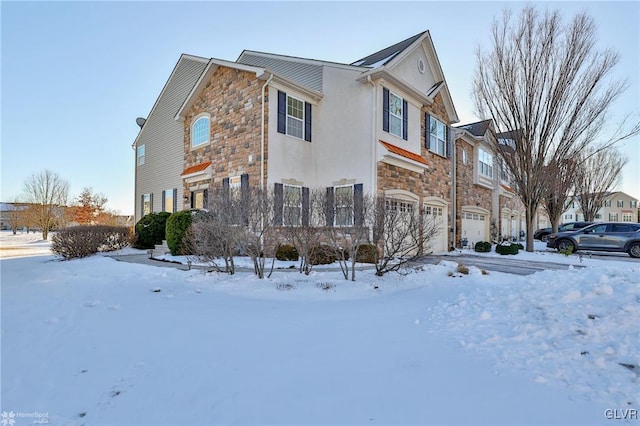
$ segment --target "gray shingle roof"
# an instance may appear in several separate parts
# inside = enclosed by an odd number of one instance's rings
[[[418,39],[426,33],[426,31],[424,31],[407,39],[388,47],[354,62],[350,65],[369,67],[375,65],[385,65],[401,52],[411,45]]]
[[[458,127],[467,131],[475,136],[484,136],[489,128],[491,124],[492,120],[490,119],[481,121],[460,126]]]

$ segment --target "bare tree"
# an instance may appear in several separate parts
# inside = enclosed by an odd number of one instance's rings
[[[618,61],[618,55],[611,50],[596,50],[596,28],[592,18],[583,13],[577,15],[568,23],[564,23],[558,11],[538,13],[535,7],[527,6],[522,11],[518,20],[512,21],[510,12],[505,11],[502,21],[495,21],[492,28],[492,47],[487,53],[478,49],[474,91],[475,103],[480,116],[493,118],[497,128],[505,133],[493,142],[495,151],[503,160],[514,178],[517,193],[526,208],[527,251],[533,251],[534,216],[545,195],[547,166],[560,159],[575,157],[599,137],[608,111],[613,103],[627,87],[625,82],[605,80]],[[637,134],[638,125],[631,130],[617,132],[612,143]]]
[[[323,216],[318,213],[325,205],[325,192],[321,189],[310,190],[306,188],[300,188],[299,193],[294,189],[283,194],[283,211],[281,215],[282,219],[283,227],[287,240],[297,249],[300,257],[300,261],[299,272],[309,274],[312,268],[310,261],[310,255],[313,248],[319,246],[322,241],[322,235],[321,228],[326,225],[323,221]]]
[[[602,207],[606,198],[618,182],[623,168],[629,160],[615,148],[610,147],[602,150],[594,149],[589,150],[582,154],[578,168],[575,177],[575,193],[580,204],[584,217],[584,221],[594,221],[598,212]]]
[[[24,194],[25,200],[31,204],[29,211],[34,224],[40,228],[44,240],[48,239],[48,233],[62,216],[67,202],[69,190],[69,183],[65,180],[61,179],[58,174],[49,170],[45,170],[39,173],[34,174],[27,179],[24,185]]]
[[[8,216],[9,224],[14,235],[16,234],[19,227],[26,224],[26,220],[25,218],[27,206],[22,203],[21,204],[17,198],[11,203],[7,203],[8,212]]]
[[[373,235],[374,241],[380,250],[376,264],[376,275],[381,276],[390,271],[398,271],[417,259],[428,247],[429,241],[438,234],[440,228],[439,217],[426,209],[420,209],[413,203],[388,198],[378,197],[375,201],[375,206],[373,228]]]
[[[545,190],[542,201],[544,209],[552,225],[553,232],[557,233],[562,214],[566,209],[574,186],[575,174],[577,170],[577,162],[574,158],[564,160],[553,160],[550,164],[546,166],[544,177],[546,181]]]

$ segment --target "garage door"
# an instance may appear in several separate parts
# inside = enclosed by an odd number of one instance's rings
[[[435,197],[427,197],[431,199],[424,204],[425,213],[428,215],[433,215],[435,220],[438,222],[439,226],[438,234],[433,237],[429,242],[429,246],[434,253],[447,252],[448,250],[448,230],[447,226],[448,220],[448,211],[446,201]]]
[[[461,217],[461,238],[467,240],[469,247],[480,241],[488,241],[488,215],[483,213],[463,211]]]

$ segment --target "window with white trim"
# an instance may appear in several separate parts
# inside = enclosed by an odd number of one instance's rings
[[[605,200],[604,203],[604,207],[611,207],[611,200]]]
[[[617,200],[617,207],[619,208],[623,208],[624,206],[624,201],[622,200]]]
[[[403,110],[403,99],[391,92],[389,92],[389,132],[401,138],[403,137],[403,114],[405,113]]]
[[[398,213],[409,214],[413,213],[415,204],[414,202],[400,200],[394,199],[385,199],[385,208],[387,212]]]
[[[630,208],[637,208],[637,200],[631,200],[630,203]]]
[[[163,190],[164,198],[164,211],[166,212],[173,213],[174,211],[174,189],[168,189],[164,191]]]
[[[144,144],[137,146],[137,165],[139,166],[145,164],[145,158],[146,160],[145,153],[145,146]]]
[[[438,216],[443,216],[443,207],[439,207],[431,206],[428,205],[424,207],[425,211],[425,214],[429,215]]]
[[[287,119],[286,134],[292,136],[302,139],[304,134],[304,101],[300,100],[289,95],[287,95]]]
[[[235,176],[229,178],[229,194],[231,199],[236,201],[240,199],[241,193],[241,176]]]
[[[283,185],[283,221],[285,226],[298,226],[301,224],[302,214],[302,189],[300,186],[286,185]]]
[[[609,221],[618,221],[618,213],[609,213]]]
[[[142,210],[143,216],[151,213],[152,211],[151,194],[143,194],[142,199]]]
[[[435,118],[436,117],[431,116],[429,120],[429,124],[430,142],[429,149],[434,152],[442,156],[447,156],[447,136],[446,134],[447,130],[447,126],[442,122]]]
[[[625,222],[632,222],[633,218],[632,214],[630,213],[623,213],[622,217],[622,221]]]
[[[192,125],[191,142],[191,146],[192,148],[200,146],[205,144],[209,142],[210,132],[210,121],[208,116],[198,118]]]
[[[478,157],[479,157],[478,161],[479,173],[485,176],[489,177],[493,177],[493,157],[491,153],[480,148],[478,150]]]
[[[339,186],[334,188],[335,219],[334,217],[335,226],[352,226],[353,224],[354,189],[353,185],[348,185],[344,186]]]

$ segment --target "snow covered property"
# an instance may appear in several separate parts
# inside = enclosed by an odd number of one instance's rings
[[[570,263],[570,269],[519,276],[469,268],[469,274],[460,273],[455,255],[437,265],[424,265],[407,275],[391,274],[376,278],[372,271],[361,271],[357,282],[345,281],[337,271],[316,269],[309,276],[281,269],[264,281],[242,272],[232,276],[120,262],[103,255],[63,262],[48,254],[48,242],[38,240],[39,235],[1,233],[2,359],[1,419],[19,426],[40,420],[57,425],[159,425],[230,424],[419,425],[610,424],[634,424],[640,404],[638,393],[640,294],[640,264],[630,258],[598,260],[547,252],[521,253],[516,258]]]

